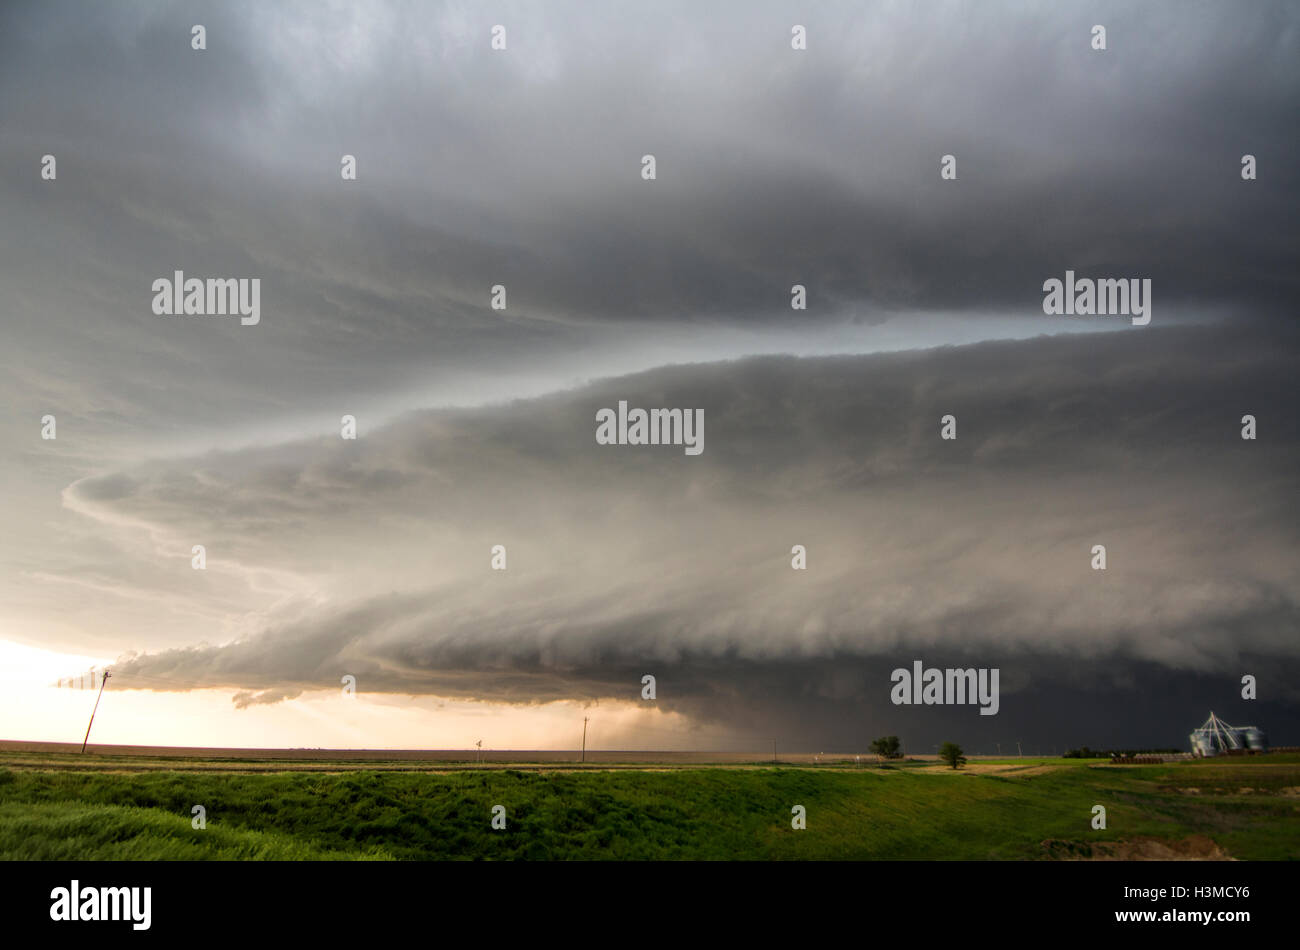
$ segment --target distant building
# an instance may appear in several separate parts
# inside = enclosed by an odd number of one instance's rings
[[[1208,757],[1236,752],[1267,752],[1267,740],[1264,732],[1254,726],[1235,727],[1224,722],[1212,712],[1204,724],[1189,735],[1193,754],[1199,757]]]

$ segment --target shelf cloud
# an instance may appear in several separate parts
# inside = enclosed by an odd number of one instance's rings
[[[1298,424],[1284,409],[1300,359],[1295,337],[1203,328],[986,344],[914,353],[804,360],[777,357],[660,370],[503,407],[415,413],[354,443],[322,439],[152,466],[80,480],[67,491],[69,505],[92,517],[148,525],[164,545],[206,538],[210,570],[227,570],[247,586],[248,607],[267,600],[267,578],[286,574],[254,633],[226,645],[181,647],[126,659],[119,674],[251,690],[240,702],[272,701],[355,674],[364,689],[530,703],[561,699],[636,699],[643,673],[656,675],[662,706],[740,726],[760,707],[841,706],[841,715],[883,703],[890,670],[924,654],[1001,666],[1005,693],[1080,677],[1127,680],[1133,668],[1221,678],[1228,693],[1252,660],[1293,669],[1300,576],[1295,568]],[[594,440],[596,409],[622,396],[637,404],[699,405],[710,422],[708,451],[691,458],[670,446],[601,446]],[[1242,440],[1241,410],[1253,408],[1264,436]],[[1003,699],[1002,715],[1031,719],[1042,712]],[[508,570],[490,570],[490,548],[506,548]],[[1108,570],[1091,569],[1091,548],[1106,545]],[[957,439],[940,439],[940,418],[956,419]],[[795,544],[807,549],[807,570],[791,570]]]

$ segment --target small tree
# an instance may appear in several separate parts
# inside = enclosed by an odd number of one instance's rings
[[[940,759],[948,764],[951,768],[956,769],[967,761],[960,746],[952,742],[944,742],[939,751],[939,755]]]
[[[882,759],[891,759],[900,757],[900,739],[896,736],[886,736],[875,739],[870,746],[870,751]]]

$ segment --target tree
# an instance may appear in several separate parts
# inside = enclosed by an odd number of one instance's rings
[[[949,764],[950,768],[957,769],[967,761],[960,746],[952,742],[944,742],[939,751],[939,758],[943,761]]]
[[[900,739],[896,736],[886,736],[875,739],[870,746],[870,751],[882,759],[900,758]]]

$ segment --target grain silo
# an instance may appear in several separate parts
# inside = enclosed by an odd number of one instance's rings
[[[1209,718],[1197,729],[1192,732],[1190,738],[1193,753],[1201,758],[1237,752],[1262,752],[1267,751],[1266,733],[1254,726],[1235,727],[1222,721],[1211,711]]]

